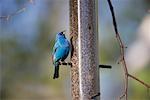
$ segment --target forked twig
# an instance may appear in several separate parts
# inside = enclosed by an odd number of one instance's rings
[[[112,5],[111,0],[107,0],[109,5],[109,7],[112,15],[114,30],[115,30],[116,38],[119,44],[120,48],[120,52],[121,58],[120,62],[122,63],[122,66],[124,70],[124,74],[125,78],[124,77],[125,81],[124,92],[120,97],[119,99],[122,99],[124,96],[126,100],[128,99],[128,79],[129,77],[139,82],[143,85],[149,90],[150,86],[149,84],[147,84],[134,76],[128,73],[127,64],[126,66],[125,55],[124,57],[125,53],[125,48],[127,47],[125,47],[123,42],[118,31],[116,20],[114,10]]]
[[[24,6],[20,8],[14,12],[7,15],[0,15],[0,20],[2,20],[3,19],[8,21],[10,18],[23,12],[26,11],[27,7],[28,6]],[[33,0],[28,0],[28,3],[33,4],[36,2]]]

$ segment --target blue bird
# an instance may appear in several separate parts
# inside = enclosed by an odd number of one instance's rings
[[[65,36],[64,31],[59,33],[56,35],[56,37],[55,44],[53,48],[52,58],[54,66],[55,66],[54,74],[53,79],[60,77],[59,76],[59,68],[60,62],[64,62],[64,61],[67,57],[69,53],[70,49],[70,44],[68,40],[67,40]]]

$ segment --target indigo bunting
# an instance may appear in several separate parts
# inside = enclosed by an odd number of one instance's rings
[[[65,36],[64,31],[59,33],[56,35],[56,37],[55,44],[53,48],[52,59],[53,59],[53,63],[55,67],[54,70],[54,74],[53,79],[60,77],[59,76],[59,68],[60,62],[64,62],[64,61],[67,57],[69,53],[70,49],[70,44],[68,40],[67,40]]]

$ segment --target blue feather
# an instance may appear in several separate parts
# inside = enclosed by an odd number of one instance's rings
[[[66,39],[65,34],[62,33],[64,32],[61,32],[56,35],[56,39],[55,44],[53,48],[53,55],[52,53],[53,57],[53,63],[55,67],[55,69],[53,79],[60,77],[59,76],[59,63],[60,61],[64,61],[67,57],[69,53],[70,49],[70,44],[68,40]]]

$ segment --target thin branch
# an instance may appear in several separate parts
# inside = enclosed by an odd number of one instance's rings
[[[128,76],[137,81],[143,85],[148,88],[150,88],[150,85],[147,84],[134,76],[130,74],[128,74]]]
[[[31,4],[35,4],[35,0],[28,0]]]
[[[124,70],[125,80],[124,93],[124,94],[120,96],[120,99],[124,97],[127,99],[125,100],[127,100],[128,93],[127,95],[128,87],[128,78],[127,74],[128,72],[125,60],[124,55],[124,46],[119,33],[118,34],[118,30],[115,16],[114,10],[112,4],[110,0],[107,0],[109,5],[110,10],[112,15],[113,23],[114,28],[116,36],[118,42],[120,47],[120,52],[121,58],[120,62],[121,60],[123,65]]]
[[[125,55],[124,57],[125,53],[125,48],[127,47],[125,47],[123,42],[118,31],[117,24],[115,16],[114,9],[112,5],[111,0],[107,0],[108,2],[112,17],[113,21],[114,31],[115,29],[116,38],[119,44],[120,48],[120,57],[121,57],[120,61],[122,64],[123,69],[124,67],[124,73],[125,79],[124,77],[125,81],[124,92],[120,97],[121,100],[124,96],[126,100],[128,99],[128,77],[130,77],[135,80],[139,82],[143,85],[147,87],[149,89],[150,86],[144,82],[135,77],[128,73],[127,64],[126,66]]]
[[[27,6],[24,6],[20,8],[16,11],[7,15],[0,15],[0,20],[2,20],[3,19],[8,21],[10,18],[21,13],[25,12],[27,8]],[[28,3],[33,4],[35,4],[35,0],[28,0]]]

